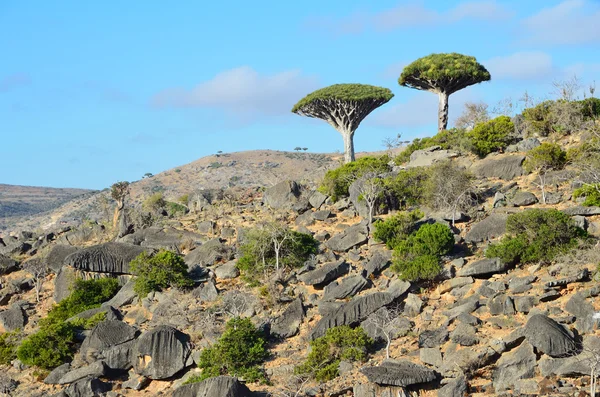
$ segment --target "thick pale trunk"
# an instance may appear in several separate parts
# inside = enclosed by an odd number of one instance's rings
[[[348,131],[342,131],[340,132],[343,138],[344,142],[344,162],[347,163],[353,162],[355,159],[354,147],[353,140],[353,134],[355,133]]]
[[[448,121],[448,99],[449,95],[445,92],[441,92],[437,95],[439,96],[438,113],[438,131],[446,130]]]

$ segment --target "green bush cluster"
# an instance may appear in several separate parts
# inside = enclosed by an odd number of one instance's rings
[[[531,172],[537,171],[542,173],[551,170],[556,170],[561,169],[566,165],[567,159],[567,154],[558,144],[554,143],[545,142],[540,145],[532,149],[527,153],[527,157],[523,164],[523,167],[526,171]]]
[[[167,212],[169,216],[173,217],[185,215],[188,211],[188,209],[186,206],[179,203],[167,201],[165,207]]]
[[[349,187],[356,179],[368,172],[384,173],[391,170],[389,164],[390,158],[386,155],[379,157],[363,157],[332,170],[329,170],[326,174],[319,189],[319,191],[330,196],[334,202],[349,195]]]
[[[200,356],[198,367],[202,369],[201,375],[193,378],[188,383],[198,382],[215,376],[226,375],[241,377],[247,382],[266,381],[261,365],[268,356],[265,335],[253,325],[249,318],[233,318],[227,322],[225,332],[214,345],[203,350]]]
[[[156,291],[160,291],[166,288],[173,287],[185,288],[193,286],[194,282],[190,277],[187,270],[188,268],[182,257],[168,250],[161,249],[160,251],[153,255],[143,252],[130,263],[130,270],[136,277],[134,285],[134,291],[141,297],[146,296],[149,292]]]
[[[257,277],[269,269],[274,268],[276,260],[275,252],[271,236],[272,231],[262,228],[253,228],[246,231],[243,237],[243,243],[240,247],[241,256],[236,264],[237,268],[241,271],[243,278],[252,283],[256,281]],[[311,235],[290,230],[285,231],[290,236],[283,242],[280,251],[280,266],[284,267],[295,268],[302,266],[304,262],[317,253],[319,242]]]
[[[582,204],[584,206],[600,206],[600,184],[587,184],[577,189],[573,193],[574,198],[584,197],[585,199]]]
[[[453,249],[454,243],[454,237],[449,227],[439,223],[432,224],[424,224],[415,232],[410,235],[406,239],[401,241],[394,247],[393,258],[391,269],[398,273],[401,279],[412,281],[433,279],[441,272],[442,268],[440,262],[441,256],[448,254]]]
[[[473,152],[482,158],[493,152],[503,150],[512,142],[515,128],[509,116],[500,116],[489,121],[477,124],[468,134],[473,148]]]
[[[388,248],[392,249],[411,234],[414,230],[416,222],[424,216],[423,212],[417,209],[410,212],[406,211],[400,212],[387,218],[384,220],[378,220],[373,224],[374,228],[373,237],[378,241],[385,243]]]
[[[307,375],[314,378],[320,382],[325,382],[333,379],[338,376],[338,368],[340,361],[344,360],[351,361],[366,361],[368,350],[373,342],[360,327],[353,329],[348,326],[340,326],[328,329],[325,335],[314,340],[310,343],[311,349],[305,362],[295,368],[295,373],[301,375]]]
[[[600,117],[600,99],[592,97],[593,98],[587,98],[578,102],[580,106],[583,117],[587,120],[590,119],[595,119]]]
[[[16,351],[17,356],[23,363],[50,370],[72,359],[74,352],[75,336],[77,329],[90,327],[105,318],[100,313],[88,319],[75,319],[71,321],[66,320],[84,311],[95,308],[115,295],[119,288],[117,280],[110,278],[84,280],[79,279],[75,281],[71,294],[50,310],[47,317],[39,322],[40,330],[24,339]]]
[[[19,343],[19,336],[20,334],[18,330],[10,332],[7,332],[0,334],[0,365],[10,365],[13,360],[17,358],[17,347]]]
[[[558,254],[563,253],[576,245],[579,238],[585,237],[585,232],[576,226],[571,217],[560,211],[553,209],[548,210],[538,209],[533,209],[510,215],[507,221],[507,235],[499,243],[490,245],[486,251],[486,256],[490,258],[496,257],[506,263],[512,264],[519,263],[549,262]]]
[[[567,134],[579,129],[584,121],[597,118],[600,114],[600,100],[596,98],[589,98],[579,101],[567,101],[562,99],[556,100],[548,100],[540,103],[535,106],[523,110],[522,114],[525,120],[529,133],[537,134],[541,136],[547,136],[553,133]]]
[[[396,175],[389,176],[383,179],[384,186],[389,195],[395,199],[398,203],[400,208],[404,208],[411,206],[418,205],[422,203],[426,195],[426,183],[429,177],[430,172],[427,167],[415,167],[408,169],[399,171]]]

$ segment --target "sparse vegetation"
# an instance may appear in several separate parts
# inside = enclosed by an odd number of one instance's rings
[[[172,252],[163,249],[153,255],[143,252],[130,263],[130,270],[136,276],[134,290],[140,298],[146,296],[149,292],[162,290],[171,287],[185,288],[193,286],[193,280],[188,276],[187,267],[182,257]]]
[[[529,151],[523,166],[528,172],[537,172],[538,176],[539,184],[542,194],[542,203],[546,204],[546,194],[545,190],[546,182],[546,176],[550,171],[563,169],[567,161],[566,152],[557,144],[545,142],[539,146]]]
[[[223,375],[228,375],[240,377],[249,382],[267,382],[261,366],[268,355],[267,345],[264,334],[253,325],[249,318],[233,318],[227,322],[224,333],[214,345],[202,351],[198,365],[202,370],[202,374],[189,380],[188,383],[198,382],[208,378]]]
[[[374,223],[374,229],[373,237],[378,241],[385,243],[389,249],[392,249],[402,241],[406,239],[414,230],[416,222],[425,215],[419,210],[414,210],[410,212],[403,211],[389,217],[384,220],[379,220]]]
[[[477,124],[469,134],[468,134],[472,144],[475,154],[482,158],[493,152],[502,151],[512,142],[515,128],[509,116],[500,116],[495,119]]]
[[[357,160],[327,172],[319,189],[323,193],[331,196],[332,200],[336,201],[349,195],[349,187],[356,179],[365,174],[370,172],[379,173],[389,172],[390,168],[388,164],[390,160],[388,156],[382,156],[380,157],[363,157]]]
[[[0,365],[4,365],[6,366],[10,365],[13,360],[17,358],[17,349],[19,342],[20,337],[20,333],[17,329],[17,331],[7,332],[0,334]]]
[[[586,199],[582,203],[583,206],[600,206],[600,184],[587,184],[577,189],[573,193],[573,198],[578,198],[583,197]]]
[[[454,236],[448,227],[442,224],[437,223],[433,224],[424,224],[414,233],[409,235],[407,239],[401,241],[394,247],[392,269],[398,274],[401,279],[412,281],[434,279],[441,271],[440,257],[449,253],[452,249],[454,245]]]
[[[507,221],[507,235],[499,243],[490,245],[486,252],[486,257],[498,257],[507,263],[533,263],[537,262],[548,263],[558,254],[564,253],[577,244],[578,239],[585,237],[585,232],[576,226],[573,220],[567,215],[560,211],[553,209],[546,210],[540,209],[534,209],[510,215]]]
[[[328,329],[325,335],[314,340],[310,344],[311,349],[305,362],[295,369],[296,374],[305,374],[310,376],[320,382],[325,382],[333,379],[338,376],[338,368],[339,364],[342,360],[362,362],[366,360],[369,347],[373,342],[360,327],[353,329],[348,326],[341,326]]]
[[[75,326],[68,322],[61,322],[41,327],[39,331],[24,339],[17,350],[17,358],[26,364],[36,366],[48,370],[50,370],[72,359],[74,354],[73,347],[75,336]]]

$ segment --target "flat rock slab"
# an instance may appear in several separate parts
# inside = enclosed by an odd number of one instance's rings
[[[324,288],[323,300],[329,300],[344,299],[355,295],[367,287],[369,283],[365,278],[359,275],[356,275],[348,277],[341,280],[332,282]]]
[[[481,161],[477,162],[473,165],[472,170],[478,178],[496,178],[509,181],[519,176],[525,175],[525,171],[522,166],[526,156],[520,155],[500,155],[498,156],[491,156]]]
[[[497,363],[493,376],[493,383],[496,393],[498,393],[513,388],[518,380],[532,378],[535,376],[536,358],[533,348],[528,342],[523,342],[516,350],[503,354]]]
[[[476,277],[485,277],[490,276],[497,273],[503,273],[507,271],[510,266],[504,263],[497,258],[488,258],[480,260],[468,264],[459,270],[457,273],[458,276],[463,277],[471,276]]]
[[[6,331],[13,331],[17,329],[23,329],[23,328],[27,322],[27,318],[24,311],[21,307],[15,306],[7,310],[0,312],[0,324],[4,329]]]
[[[403,360],[399,361],[386,360],[379,367],[365,367],[360,370],[368,379],[371,382],[381,385],[399,386],[403,387],[430,382],[436,379],[436,375],[434,371],[424,366]]]
[[[535,314],[529,318],[525,326],[525,336],[527,341],[539,351],[553,357],[564,357],[571,356],[577,353],[577,343],[571,333],[567,331],[564,327],[545,315],[539,314]]]
[[[363,266],[366,272],[367,277],[373,274],[378,274],[388,266],[391,264],[391,257],[392,253],[388,250],[382,251],[381,250],[374,253],[370,259]]]
[[[365,223],[359,223],[349,227],[342,232],[333,236],[332,238],[327,241],[326,245],[332,250],[338,252],[345,252],[356,246],[362,245],[368,241],[368,230]]]
[[[89,350],[93,350],[97,352],[101,352],[113,346],[121,344],[134,339],[137,333],[137,329],[121,321],[115,320],[106,320],[96,325],[91,331],[82,344],[80,351],[81,351],[84,356]]]
[[[305,311],[301,300],[298,298],[288,305],[288,306],[280,316],[275,319],[271,325],[271,334],[275,335],[282,338],[288,338],[297,334],[301,325],[305,315]]]
[[[483,220],[473,225],[465,237],[465,241],[472,243],[477,243],[490,240],[501,236],[506,233],[506,225],[508,217],[508,214],[497,213],[493,213]]]
[[[537,198],[534,194],[529,192],[519,191],[514,195],[510,201],[513,205],[520,207],[521,206],[527,206],[532,205],[538,203],[538,199]]]
[[[323,286],[340,277],[349,272],[350,268],[350,265],[344,261],[340,261],[336,262],[330,262],[312,271],[305,273],[298,277],[302,282],[308,285],[319,286]]]
[[[588,207],[584,206],[576,206],[574,207],[567,208],[561,211],[565,213],[566,214],[572,216],[577,216],[575,215],[584,216],[589,216],[600,215],[600,207],[592,206]]]

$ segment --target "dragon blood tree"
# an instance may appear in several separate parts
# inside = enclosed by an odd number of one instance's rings
[[[336,84],[315,91],[303,98],[292,108],[292,112],[304,116],[316,118],[326,121],[336,129],[342,136],[344,140],[345,154],[344,158],[346,164],[355,160],[353,137],[362,120],[374,110],[386,103],[394,96],[390,89],[375,86],[360,84]]]
[[[491,76],[485,67],[477,62],[475,57],[454,53],[432,54],[418,59],[404,68],[397,82],[402,86],[437,93],[439,98],[438,117],[438,131],[446,130],[448,122],[448,98],[452,94],[468,86],[491,80]]]

